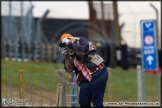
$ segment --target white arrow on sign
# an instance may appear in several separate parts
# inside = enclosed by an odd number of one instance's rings
[[[153,64],[152,63],[152,59],[153,60],[155,59],[153,57],[149,55],[146,59],[147,60],[149,65]]]

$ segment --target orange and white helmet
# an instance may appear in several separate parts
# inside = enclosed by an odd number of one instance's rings
[[[60,42],[61,42],[69,38],[73,37],[71,34],[65,33],[60,37]]]

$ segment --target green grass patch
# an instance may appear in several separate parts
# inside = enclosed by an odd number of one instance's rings
[[[137,73],[135,69],[133,69],[126,71],[119,68],[112,68],[112,81],[111,79],[112,85],[112,96],[111,100],[108,97],[108,92],[104,93],[106,94],[105,100],[109,99],[109,101],[134,101],[138,101],[138,96],[137,98],[138,92],[138,88]],[[158,101],[158,97],[157,90],[158,89],[157,82],[157,76],[152,74],[145,74],[146,95],[146,101],[153,102]]]
[[[18,88],[19,86],[19,82],[18,71],[20,70],[24,70],[24,78],[25,82],[26,92],[31,92],[30,89],[31,87],[39,91],[41,90],[44,91],[49,92],[50,90],[55,93],[57,92],[57,79],[56,70],[61,69],[63,69],[63,64],[46,63],[42,62],[38,63],[39,62],[22,62],[6,61],[2,59],[1,60],[1,82],[2,88],[3,90],[3,86],[8,87],[8,91],[11,83],[12,81],[12,87],[14,88]],[[104,101],[130,101],[138,101],[137,94],[138,93],[137,88],[137,73],[135,69],[125,71],[120,68],[112,68],[111,76],[111,83],[112,85],[110,89],[112,90],[111,98],[109,98],[110,94],[109,95],[108,84],[107,85],[105,92]],[[148,74],[146,74],[146,95],[147,101],[153,101],[151,102],[157,101],[157,82],[156,75]],[[70,81],[68,79],[68,73],[66,73],[65,76],[66,81]],[[69,87],[65,88],[69,94]],[[40,92],[35,92],[36,95],[40,95]],[[108,82],[109,84],[109,79]]]

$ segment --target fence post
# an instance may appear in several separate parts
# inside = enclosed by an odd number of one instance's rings
[[[9,41],[8,46],[9,50],[8,54],[9,60],[12,60],[12,56],[13,44],[11,41]]]
[[[19,95],[20,99],[24,99],[24,94],[25,90],[24,85],[24,71],[23,70],[19,70]]]
[[[43,62],[44,60],[44,51],[45,53],[44,48],[45,50],[44,46],[45,47],[44,43],[41,42],[40,45],[40,61]]]
[[[142,75],[141,66],[139,65],[137,65],[137,78],[138,88],[137,92],[138,90],[138,102],[142,102],[143,100],[143,96],[142,91],[143,93],[142,82]]]
[[[60,107],[64,106],[64,102],[65,104],[64,100],[65,96],[64,98],[64,83],[62,75],[63,75],[62,71],[58,70],[57,72],[56,70],[57,76],[57,90],[56,103],[57,108],[58,107],[62,106]]]
[[[52,61],[55,62],[56,62],[57,51],[57,47],[55,43],[53,43],[52,46]]]
[[[78,92],[77,97],[79,99],[80,87],[78,85],[77,88],[78,91],[76,92]],[[79,104],[79,100],[78,101],[78,102],[77,106],[81,106]]]
[[[47,43],[46,48],[47,46],[47,61],[50,62],[51,62],[51,44]]]
[[[112,75],[111,68],[108,68],[108,76],[109,74],[108,83],[108,101],[112,101]]]

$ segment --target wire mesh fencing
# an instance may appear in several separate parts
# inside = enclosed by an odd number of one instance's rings
[[[158,83],[160,83],[158,79],[157,81],[157,74],[152,72],[147,72],[143,73],[141,69],[141,75],[143,74],[145,74],[145,80],[143,83],[143,77],[141,76],[141,81],[138,80],[138,75],[137,70],[132,68],[127,71],[119,68],[120,69],[112,69],[111,72],[111,76],[110,76],[108,81],[108,85],[111,83],[112,86],[107,86],[107,88],[105,94],[105,101],[112,102],[121,102],[125,101],[130,102],[139,102],[138,96],[138,92],[141,92],[139,88],[138,87],[139,83],[146,86],[146,88],[143,87],[142,94],[142,95],[146,94],[146,96],[141,96],[144,98],[146,97],[146,102],[159,102],[159,98],[158,98],[160,94],[159,95],[158,89],[162,87],[159,87]],[[158,73],[158,77],[161,77],[160,73],[159,75]],[[108,96],[111,95],[111,97]],[[113,88],[108,88],[111,87]],[[144,100],[143,98],[142,101]],[[160,90],[161,92],[161,89]]]
[[[62,103],[61,105],[67,106],[71,106],[75,107],[79,105],[78,101],[77,101],[79,94],[79,88],[75,81],[77,79],[73,78],[71,81],[69,80],[70,74],[66,73],[65,71],[61,70],[62,76],[62,91],[57,88],[59,88],[58,84],[60,83],[58,79],[57,73],[47,74],[25,74],[21,77],[22,74],[15,73],[6,75],[2,75],[2,86],[1,84],[2,89],[1,94],[2,92],[2,98],[8,98],[13,99],[17,98],[22,99],[22,98],[26,99],[26,102],[31,102],[33,107],[34,106],[60,106],[56,104],[59,104],[58,100],[63,102]],[[137,70],[135,69],[131,69],[128,71],[123,70],[119,68],[117,69],[113,69],[108,68],[109,73],[109,77],[106,88],[104,96],[104,101],[107,102],[136,102],[143,101],[145,97],[146,98],[145,102],[159,102],[158,98],[160,94],[159,95],[158,89],[160,88],[157,82],[157,74],[153,73],[147,73],[149,72],[144,73],[145,75],[145,84],[142,80],[144,79],[141,76],[141,80],[139,80]],[[144,84],[146,88],[143,87],[143,89],[139,89],[139,83]],[[141,92],[143,98],[139,99],[139,92]],[[59,93],[63,94],[61,99],[60,96],[61,96]],[[161,77],[160,73],[158,76]]]
[[[65,71],[61,71],[63,75],[60,77],[64,78],[61,80],[64,86],[62,86],[62,90],[65,92],[61,93],[62,92],[58,91],[59,87],[58,86],[59,82],[57,73],[49,74],[26,74],[21,70],[20,69],[19,73],[15,73],[6,75],[2,75],[2,98],[8,99],[23,99],[27,102],[30,103],[30,106],[38,106],[42,107],[43,106],[47,106],[52,107],[52,106],[56,107],[58,102],[57,100],[61,101],[60,100],[60,92],[63,96],[61,99],[65,106],[78,106],[77,98],[78,96],[78,87],[76,83],[74,78],[75,76],[74,74],[71,76],[73,81],[70,81],[69,79],[69,75],[71,74],[67,74]],[[74,92],[76,96],[75,97],[73,96]],[[10,106],[10,104],[9,104],[6,106]],[[77,103],[74,103],[75,100]]]
[[[20,44],[22,43],[14,44],[16,43],[8,44],[7,43],[3,41],[2,43],[1,52],[2,55],[0,56],[4,59],[13,61],[17,61],[22,62],[20,61],[29,62],[33,61],[38,62],[56,62],[57,55],[58,51],[57,44],[53,43],[52,44],[48,43],[42,43],[44,42],[36,44],[31,44],[31,48],[26,44]],[[19,50],[17,53],[15,47],[17,47]],[[19,46],[16,46],[17,44]],[[24,50],[24,52],[21,51]],[[25,47],[22,47],[23,46]]]
[[[21,97],[22,95],[20,91],[24,92],[23,98],[25,98],[27,102],[31,102],[32,104],[32,106],[57,106],[55,105],[56,101],[56,83],[55,74],[24,74],[24,87],[23,87],[20,85],[19,74],[13,74],[11,75],[2,75],[2,97],[5,98],[9,98],[13,99],[17,98],[19,99],[23,97]],[[21,87],[23,88],[21,91],[21,88]]]

